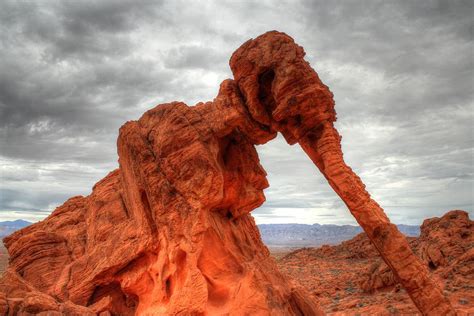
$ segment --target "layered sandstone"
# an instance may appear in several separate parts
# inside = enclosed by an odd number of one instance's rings
[[[267,33],[242,45],[232,56],[230,63],[235,79],[244,97],[251,116],[268,130],[281,132],[289,144],[298,143],[325,177],[329,184],[345,203],[352,214],[363,229],[383,259],[406,290],[422,314],[454,314],[454,311],[435,280],[430,277],[427,270],[411,250],[405,237],[388,218],[381,207],[370,196],[361,180],[344,161],[341,146],[341,137],[333,124],[336,118],[332,93],[320,80],[317,74],[303,58],[304,50],[283,34]]]
[[[343,200],[365,231],[380,254],[423,313],[454,313],[435,280],[431,279],[424,265],[415,257],[406,240],[366,191],[361,181],[344,162],[340,145],[340,137],[332,124],[336,119],[332,94],[305,60],[303,49],[284,33],[270,32],[242,45],[232,56],[230,64],[235,79],[222,82],[218,96],[212,102],[200,103],[193,107],[177,102],[160,105],[147,112],[137,121],[127,122],[120,130],[118,141],[119,168],[95,185],[91,196],[71,198],[45,220],[20,231],[4,239],[11,257],[9,268],[0,288],[1,296],[0,304],[6,313],[53,311],[68,313],[65,308],[87,309],[88,313],[185,315],[194,314],[269,314],[316,315],[321,311],[310,296],[280,273],[262,242],[250,212],[264,202],[263,190],[268,184],[254,146],[269,141],[280,131],[290,144],[299,143]]]
[[[390,269],[381,259],[365,233],[361,233],[352,239],[335,246],[325,246],[318,248],[305,248],[288,254],[277,262],[280,270],[299,280],[306,289],[316,296],[327,313],[334,315],[412,315],[417,314],[417,309]],[[456,309],[458,315],[470,315],[474,313],[474,222],[470,220],[466,212],[457,210],[449,212],[439,218],[426,219],[421,228],[421,236],[409,238],[410,247],[428,269],[432,277],[438,280],[451,303]],[[438,265],[433,262],[444,262]]]
[[[260,237],[257,227],[249,213],[264,202],[263,190],[268,184],[253,144],[236,130],[237,126],[251,130],[252,126],[240,112],[245,110],[238,97],[232,81],[224,81],[219,96],[212,102],[189,107],[182,103],[163,104],[145,113],[139,120],[126,123],[120,130],[118,149],[120,167],[95,185],[91,196],[72,198],[58,208],[45,220],[15,233],[4,240],[11,256],[10,265],[1,289],[4,294],[3,309],[12,315],[20,311],[58,311],[68,315],[72,312],[64,306],[82,307],[80,314],[87,312],[91,314],[106,312],[116,315],[151,314],[173,315],[216,314],[250,315],[266,313],[304,315],[320,313],[317,304],[301,289],[279,273]]]

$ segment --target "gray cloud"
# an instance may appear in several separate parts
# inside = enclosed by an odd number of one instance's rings
[[[213,99],[221,81],[231,76],[227,63],[232,52],[245,41],[266,31],[276,29],[290,34],[306,51],[308,60],[335,94],[338,114],[337,128],[341,131],[346,161],[359,173],[370,191],[395,222],[413,224],[453,208],[473,209],[473,145],[474,79],[472,1],[349,1],[337,2],[315,1],[217,1],[204,4],[187,1],[158,2],[144,1],[41,1],[7,1],[0,3],[0,213],[0,219],[25,218],[40,219],[70,196],[89,193],[93,184],[116,167],[116,140],[118,129],[126,120],[136,119],[147,109],[157,104],[177,100],[190,104]],[[346,208],[299,147],[288,147],[280,137],[269,144],[257,147],[271,185],[266,191],[267,202],[253,213],[258,222],[355,223]]]
[[[216,64],[220,64],[222,67],[226,67],[229,57],[216,50],[210,49],[209,47],[202,45],[183,45],[169,50],[163,59],[165,66],[168,68],[180,70],[181,69],[208,69],[212,67]]]

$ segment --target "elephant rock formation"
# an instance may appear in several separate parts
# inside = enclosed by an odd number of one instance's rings
[[[230,64],[235,80],[224,80],[215,100],[190,107],[180,102],[159,105],[146,113],[137,121],[130,121],[121,127],[118,139],[119,168],[97,183],[88,197],[72,197],[44,220],[19,231],[3,240],[11,256],[8,270],[0,283],[0,308],[5,314],[32,313],[127,315],[210,315],[219,314],[242,315],[317,315],[322,313],[318,305],[308,293],[279,272],[262,241],[250,212],[264,202],[263,190],[268,186],[266,174],[259,161],[254,145],[266,143],[281,132],[289,144],[299,143],[348,206],[386,262],[422,312],[452,313],[452,309],[435,282],[431,280],[425,268],[412,253],[405,239],[369,195],[358,177],[344,163],[340,146],[340,137],[333,126],[336,116],[332,94],[305,60],[303,49],[285,34],[273,31],[245,43],[233,54]]]

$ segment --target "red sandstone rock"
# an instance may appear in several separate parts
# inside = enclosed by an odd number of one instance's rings
[[[316,296],[327,313],[334,315],[387,315],[398,314],[413,315],[417,313],[417,309],[396,279],[390,269],[381,259],[365,233],[363,233],[336,246],[325,246],[318,248],[307,248],[294,251],[278,261],[279,269],[296,279],[310,292]],[[429,269],[432,277],[440,281],[444,291],[459,315],[474,315],[474,243],[473,222],[464,211],[450,211],[440,218],[426,219],[421,228],[421,237],[409,239],[411,247]],[[444,265],[435,268],[424,252],[429,246],[436,248],[447,254]]]
[[[317,303],[302,289],[278,272],[274,261],[261,241],[257,227],[249,213],[264,202],[263,189],[267,187],[266,173],[260,165],[253,143],[238,128],[261,141],[275,136],[255,128],[255,123],[247,118],[233,81],[224,81],[219,96],[212,102],[189,107],[182,103],[163,104],[145,113],[140,120],[126,123],[120,130],[118,145],[120,167],[95,185],[89,197],[74,197],[58,208],[45,220],[17,232],[3,240],[10,253],[10,264],[1,289],[5,296],[2,307],[6,313],[55,311],[68,314],[82,308],[77,314],[109,312],[114,315],[153,314],[176,315],[212,314],[257,315],[274,314],[315,315],[320,313]]]
[[[421,228],[421,233],[420,237],[411,241],[411,246],[417,254],[427,266],[431,272],[438,274],[450,279],[455,276],[469,280],[474,288],[474,224],[465,211],[455,210],[447,213],[440,218],[433,218],[425,220]],[[379,261],[373,264],[373,271],[367,275],[367,279],[362,286],[366,291],[372,291],[396,284],[397,282],[392,272],[384,263]],[[466,283],[464,279],[462,282]]]
[[[440,267],[449,266],[455,258],[460,257],[474,247],[474,223],[469,218],[467,213],[463,211],[451,211],[440,218],[434,218],[425,220],[421,227],[421,233],[417,246],[419,254],[425,263],[429,266],[431,270],[435,270]]]
[[[304,59],[304,52],[287,34],[270,32],[244,44],[233,54],[230,63],[235,79],[223,81],[216,100],[191,107],[177,102],[160,105],[147,112],[137,121],[128,122],[121,127],[118,140],[119,168],[95,185],[91,196],[71,198],[45,220],[13,234],[4,240],[11,256],[7,279],[3,280],[1,306],[11,314],[17,310],[26,312],[31,304],[36,312],[84,308],[90,313],[133,314],[277,314],[314,315],[321,311],[307,293],[280,274],[262,242],[250,212],[264,202],[263,190],[268,184],[254,146],[269,141],[280,131],[290,144],[299,143],[347,205],[387,263],[423,313],[453,313],[452,309],[436,283],[410,249],[406,240],[364,189],[362,182],[343,161],[339,135],[332,125],[336,118],[332,94]],[[20,294],[15,291],[20,284],[28,285]]]
[[[377,250],[423,314],[454,314],[454,311],[435,280],[430,277],[427,270],[412,252],[406,239],[390,221],[382,209],[370,196],[361,180],[344,161],[340,143],[341,137],[333,124],[336,119],[332,94],[329,90],[319,79],[316,73],[303,58],[304,52],[291,38],[284,34],[275,32],[270,32],[244,44],[233,54],[230,63],[236,81],[244,97],[251,116],[270,131],[278,131],[282,133],[289,144],[299,143],[303,149],[328,181],[330,185],[341,198],[367,235]]]

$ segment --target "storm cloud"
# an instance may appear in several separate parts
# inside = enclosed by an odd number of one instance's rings
[[[212,100],[222,80],[232,77],[227,62],[233,51],[247,40],[274,29],[287,33],[306,49],[307,59],[334,93],[345,159],[361,177],[370,192],[395,223],[418,224],[426,217],[438,216],[451,209],[473,210],[473,165],[474,59],[472,1],[205,1],[10,1],[0,3],[0,220],[18,219],[40,220],[71,196],[89,194],[93,184],[117,166],[116,141],[118,129],[125,121],[139,118],[143,112],[157,104],[177,100],[192,105],[200,101]],[[349,224],[355,222],[346,208],[299,147],[288,145],[279,137],[272,142],[257,148],[271,184],[266,191],[267,202],[253,213],[259,223],[287,222]]]

